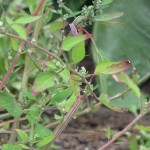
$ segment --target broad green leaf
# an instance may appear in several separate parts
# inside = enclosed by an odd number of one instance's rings
[[[18,34],[20,36],[25,39],[26,39],[26,32],[25,28],[20,25],[16,24],[12,24],[11,26]]]
[[[107,21],[118,18],[122,16],[123,16],[123,12],[114,12],[116,13],[105,14],[105,13],[98,16],[95,16],[93,20],[96,21]]]
[[[72,61],[75,63],[77,63],[84,59],[85,55],[85,42],[81,42],[79,43],[73,47],[72,52]]]
[[[15,117],[19,117],[22,113],[22,110],[20,106],[14,98],[15,97],[13,97],[8,93],[5,91],[1,92],[0,93],[0,107],[2,107],[6,109],[10,114],[11,115]]]
[[[146,131],[150,131],[150,126],[137,125],[136,126],[135,124],[134,129],[140,130],[141,132],[141,130]]]
[[[41,16],[27,16],[19,18],[18,19],[13,22],[13,23],[20,24],[25,24],[33,22],[39,19]]]
[[[94,74],[98,75],[103,74],[115,74],[123,71],[129,68],[130,66],[130,62],[128,61],[112,62],[110,61],[104,61],[102,62],[97,66],[96,67]]]
[[[103,5],[107,5],[113,2],[113,0],[103,0],[102,3]]]
[[[60,103],[67,99],[73,92],[73,88],[72,87],[68,87],[70,88],[67,88],[53,96],[51,101],[49,102],[55,104]]]
[[[46,145],[51,142],[54,138],[54,134],[52,132],[50,135],[42,138],[42,140],[40,140],[37,144],[38,147],[42,147]]]
[[[41,92],[49,88],[50,87],[54,86],[55,81],[54,80],[54,74],[49,72],[44,72],[39,74],[38,74],[36,78],[35,79],[32,89],[32,91],[33,95],[34,95],[39,92]]]
[[[18,129],[16,129],[16,130],[22,141],[22,142],[26,143],[28,140],[28,135],[25,131]]]
[[[69,99],[67,101],[65,106],[65,110],[68,111],[69,111],[77,97],[77,96],[74,92]]]
[[[55,32],[60,30],[64,27],[64,23],[61,21],[56,21],[52,22],[49,26],[50,32]]]
[[[14,50],[18,50],[18,46],[19,46],[16,39],[12,38],[11,39],[11,43],[12,47]],[[25,35],[25,37],[26,37],[26,36]]]
[[[23,144],[17,144],[24,150],[31,150],[30,147],[27,146]]]
[[[117,112],[124,112],[125,110],[118,107],[112,107],[110,104],[110,102],[107,95],[103,93],[102,93],[99,98],[100,102],[106,106],[107,107]]]
[[[122,82],[128,85],[128,87],[132,89],[137,96],[138,97],[140,97],[141,96],[140,91],[138,87],[129,77],[126,73],[122,72],[120,72],[120,73],[116,75],[120,83],[121,82]]]
[[[30,123],[31,124],[37,124],[39,119],[40,119],[40,115],[41,111],[39,110],[42,108],[38,108],[40,107],[36,104],[34,105],[33,105],[29,108],[27,113],[25,114],[27,114],[26,117]]]
[[[42,125],[41,124],[37,124],[37,125],[33,133],[34,135],[35,136],[39,138],[41,140],[45,137],[50,136],[48,135],[52,135],[52,131],[50,129],[46,128]]]
[[[22,150],[21,146],[17,144],[3,144],[2,149],[3,150]]]
[[[64,39],[62,45],[61,44],[61,49],[65,50],[63,51],[68,51],[72,49],[70,48],[72,48],[77,44],[85,40],[86,39],[86,35],[80,35],[76,36],[69,36]]]
[[[64,70],[59,73],[59,76],[64,80],[62,81],[68,82],[70,78],[70,71],[69,70],[65,68]]]
[[[129,146],[130,150],[137,150],[138,149],[138,145],[136,136],[132,135],[134,136],[131,136],[129,142]]]
[[[54,113],[54,117],[56,120],[60,120],[63,119],[63,116],[62,116],[55,114]]]
[[[37,6],[39,2],[40,1],[32,0],[25,0],[25,2],[29,9],[31,14],[33,13]]]
[[[9,25],[10,25],[14,22],[7,16],[6,16],[6,20]]]

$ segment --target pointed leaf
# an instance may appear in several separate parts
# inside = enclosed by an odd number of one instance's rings
[[[94,74],[98,75],[101,74],[115,74],[125,70],[129,68],[130,66],[130,61],[126,61],[114,62],[108,61],[104,61],[102,62],[97,66],[96,67]]]
[[[40,140],[37,144],[38,147],[42,147],[46,145],[51,142],[54,138],[55,137],[53,133],[50,134],[50,135],[42,138],[42,140]]]
[[[64,51],[68,51],[72,48],[77,44],[85,40],[86,40],[86,35],[80,35],[76,36],[69,36],[65,38],[61,46],[61,47]]]
[[[107,21],[121,17],[123,14],[123,12],[116,12],[114,13],[106,14],[102,14],[98,16],[95,16],[93,20],[96,21]]]
[[[85,42],[80,42],[82,43],[79,43],[73,47],[72,52],[72,59],[74,63],[77,63],[81,61],[85,56]]]
[[[21,146],[16,144],[5,144],[2,146],[2,150],[22,150]]]
[[[16,24],[14,24],[11,26],[18,34],[18,35],[25,39],[26,39],[26,32],[25,28],[20,25]]]
[[[107,5],[113,2],[113,0],[103,0],[102,5]]]
[[[14,23],[19,24],[25,24],[36,21],[37,20],[42,16],[26,16],[24,17],[18,18],[18,19],[14,21]]]
[[[49,72],[42,72],[44,73],[40,73],[39,76],[38,74],[35,80],[33,85],[32,90],[33,95],[34,95],[39,92],[41,92],[45,90],[54,85],[55,81],[54,80],[54,74]]]
[[[105,105],[107,107],[117,112],[124,112],[125,110],[121,108],[116,107],[112,107],[110,104],[108,99],[109,99],[107,95],[103,93],[99,96],[101,97],[99,98],[101,103]]]
[[[57,103],[60,103],[67,99],[73,92],[73,88],[72,87],[68,87],[70,88],[65,89],[62,91],[53,96],[51,101],[49,102],[55,104]]]
[[[22,141],[22,142],[26,143],[28,140],[28,135],[25,131],[18,129],[16,129],[16,130]]]
[[[140,91],[138,87],[129,77],[126,73],[122,72],[120,72],[120,73],[116,75],[118,79],[119,82],[122,82],[128,85],[128,87],[132,89],[137,96],[138,97],[140,97],[141,96]]]
[[[4,91],[0,93],[0,107],[2,107],[6,109],[10,114],[11,115],[15,117],[19,117],[22,113],[21,107],[20,106],[12,96],[10,95],[5,91]]]

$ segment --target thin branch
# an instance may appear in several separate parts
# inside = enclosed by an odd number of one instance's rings
[[[9,68],[2,81],[1,80],[0,88],[0,92],[2,90],[9,78],[11,74],[12,73],[15,66],[17,62],[21,52],[24,47],[25,42],[23,41],[20,45],[15,57],[12,62]],[[33,16],[37,15],[40,9],[45,1],[46,0],[41,0],[39,3],[39,4],[36,9],[34,13],[33,12]],[[31,23],[29,23],[26,30],[26,34],[28,35],[30,31],[31,27],[32,29],[33,24]]]
[[[148,110],[147,108],[147,111],[141,113],[131,122],[121,131],[116,135],[108,142],[104,145],[97,150],[104,150],[109,146],[121,136],[127,131],[130,130],[131,127],[139,120],[147,113],[150,111],[150,107]]]

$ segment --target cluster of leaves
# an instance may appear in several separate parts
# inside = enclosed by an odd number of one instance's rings
[[[67,120],[64,119],[67,113],[74,115],[73,109],[77,102],[78,96],[83,95],[86,97],[91,96],[109,108],[116,111],[123,111],[123,109],[110,102],[110,98],[108,93],[101,93],[101,95],[97,97],[94,93],[94,91],[98,85],[94,86],[91,82],[92,78],[97,75],[105,75],[112,76],[117,82],[121,82],[134,92],[140,101],[141,95],[140,90],[134,81],[130,79],[129,75],[123,71],[127,70],[130,66],[130,61],[119,61],[115,62],[111,61],[102,61],[97,65],[93,74],[89,74],[85,67],[80,68],[76,65],[86,58],[86,53],[85,46],[86,40],[90,39],[91,35],[82,27],[95,21],[103,22],[122,16],[121,12],[107,14],[103,13],[102,9],[106,8],[113,0],[94,0],[92,6],[84,6],[80,12],[74,12],[61,1],[57,1],[58,9],[52,8],[53,4],[52,1],[46,1],[40,11],[38,16],[33,16],[28,14],[33,14],[40,1],[34,1],[26,0],[23,2],[14,0],[4,9],[0,21],[0,45],[1,43],[0,52],[0,73],[1,71],[0,78],[3,82],[4,75],[10,72],[10,77],[8,82],[0,94],[0,111],[6,110],[11,116],[16,117],[24,116],[28,122],[27,127],[21,126],[26,129],[30,127],[30,132],[26,133],[24,130],[18,129],[14,130],[18,133],[18,144],[3,144],[3,150],[14,149],[30,149],[34,147],[38,149],[44,148],[55,139],[56,133],[45,127],[45,125],[49,123],[48,119],[43,120],[42,116],[46,107],[55,108],[60,113],[54,114],[50,121],[59,120],[62,122]],[[11,74],[9,66],[13,64],[16,52],[20,56],[15,66],[13,73]],[[68,26],[67,18],[75,18],[70,25],[69,33],[65,32],[65,30]],[[27,24],[34,25],[34,29],[30,31],[29,37],[25,28]],[[21,39],[24,45],[23,48],[19,44]],[[141,110],[146,107],[143,102],[142,105]],[[59,18],[55,19],[54,15],[59,15]],[[85,106],[81,107],[81,111],[85,109]],[[5,125],[1,130],[2,133],[5,127]],[[89,76],[91,80],[88,80]],[[99,53],[97,54],[100,58]]]

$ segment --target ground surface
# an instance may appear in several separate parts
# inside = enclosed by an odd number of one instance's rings
[[[84,115],[74,120],[72,120],[68,127],[66,129],[56,142],[57,148],[60,150],[97,150],[97,149],[108,141],[106,134],[106,130],[107,126],[111,126],[112,131],[119,131],[122,129],[130,122],[134,119],[133,115],[127,112],[128,113],[118,113],[110,110],[106,108],[102,108],[97,112],[92,114]],[[129,150],[129,143],[124,135],[119,140],[118,142],[121,142],[121,144],[114,144],[110,146],[107,150]],[[138,122],[138,124],[145,125],[150,125],[150,118],[149,120],[150,115],[146,115],[145,117]]]

